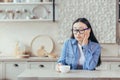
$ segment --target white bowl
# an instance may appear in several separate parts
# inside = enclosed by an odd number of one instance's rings
[[[59,68],[61,72],[62,73],[66,73],[70,71],[70,66],[68,65],[61,65]]]

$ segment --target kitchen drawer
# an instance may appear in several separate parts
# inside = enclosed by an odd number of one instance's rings
[[[26,69],[27,69],[27,62],[4,62],[5,68],[4,67],[5,71],[4,69],[5,73],[5,77],[4,75],[5,80],[17,80],[17,76]]]
[[[36,68],[34,69],[55,69],[55,62],[28,62],[28,65],[30,69]]]
[[[110,70],[110,62],[102,62],[102,64],[98,67],[95,69],[100,70]]]
[[[111,70],[120,70],[120,62],[111,62],[110,66]]]

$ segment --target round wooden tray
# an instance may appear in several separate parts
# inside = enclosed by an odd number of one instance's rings
[[[44,49],[48,54],[51,53],[54,47],[54,46],[52,38],[46,35],[39,35],[37,36],[33,39],[31,43],[31,47],[33,55],[38,56],[38,55],[37,51],[42,47],[44,47]]]

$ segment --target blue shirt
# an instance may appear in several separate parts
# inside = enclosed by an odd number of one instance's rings
[[[59,60],[58,58],[58,63],[62,63],[64,65],[70,65],[71,69],[76,69],[74,70],[78,69],[80,55],[78,45],[78,41],[75,39],[69,39],[66,41],[65,42],[63,46],[61,54]],[[89,41],[87,45],[82,46],[83,52],[85,57],[85,61],[83,65],[82,64],[82,69],[85,70],[94,70],[97,65],[98,61],[101,51],[101,49],[100,44],[90,41]]]

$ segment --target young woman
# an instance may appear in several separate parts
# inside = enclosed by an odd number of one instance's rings
[[[66,41],[65,42],[63,46],[62,51],[60,57],[58,61],[58,64],[56,66],[56,70],[59,71],[59,67],[62,65],[70,65],[70,68],[75,70],[79,69],[88,70],[95,70],[95,68],[101,64],[101,58],[100,60],[101,56],[100,58],[101,52],[101,48],[99,43],[96,38],[94,34],[91,26],[89,22],[86,18],[78,18],[74,23],[73,21],[72,29],[72,33],[71,38]]]

